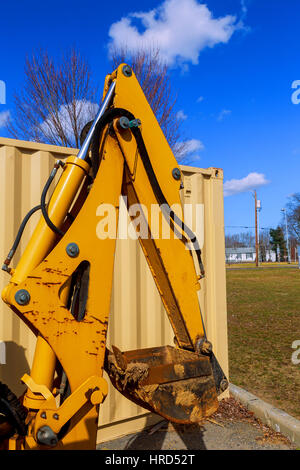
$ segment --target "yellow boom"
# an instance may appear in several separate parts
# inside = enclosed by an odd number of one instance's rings
[[[218,405],[217,395],[227,388],[228,383],[213,353],[211,344],[207,341],[197,295],[200,279],[204,274],[199,247],[195,236],[182,220],[180,195],[181,175],[175,158],[132,70],[127,64],[121,64],[105,81],[102,106],[90,129],[78,155],[57,163],[42,196],[41,207],[43,214],[15,270],[9,268],[12,252],[4,263],[4,269],[12,274],[10,281],[1,294],[3,299],[37,336],[37,343],[31,374],[21,377],[28,389],[22,400],[23,415],[15,418],[7,412],[7,422],[11,425],[9,449],[95,449],[99,408],[106,396],[108,387],[102,373],[106,370],[114,386],[129,399],[175,422],[184,423],[195,422],[214,412]],[[139,221],[136,227],[140,242],[174,331],[174,346],[122,352],[115,346],[109,352],[106,346],[118,219],[119,200],[121,196],[126,198],[130,215],[135,222],[138,207]],[[55,174],[61,166],[63,171],[48,204],[45,203],[46,193]],[[158,229],[148,215],[154,206],[158,206],[162,217]],[[188,244],[196,251],[199,267],[198,274]],[[163,236],[167,229],[172,232],[170,237]]]

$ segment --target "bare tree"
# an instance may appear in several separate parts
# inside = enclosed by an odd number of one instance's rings
[[[130,52],[126,47],[122,48],[116,48],[111,51],[111,60],[113,68],[116,68],[119,64],[124,62],[129,64],[132,68],[158,121],[168,142],[176,156],[180,156],[184,153],[185,145],[181,138],[181,129],[182,119],[178,118],[175,106],[177,98],[172,89],[168,66],[161,60],[159,49],[155,48],[142,48],[138,49],[134,52]]]
[[[41,50],[26,59],[24,88],[19,92],[14,94],[15,112],[6,125],[10,135],[15,138],[71,147],[79,147],[80,133],[85,124],[94,118],[98,108],[96,88],[92,85],[91,72],[88,64],[78,51],[72,49],[61,57],[60,61],[55,61],[45,50]]]
[[[287,212],[287,216],[288,230],[290,234],[290,236],[293,236],[296,240],[300,241],[300,193],[296,193],[289,197],[288,202],[286,205]],[[282,224],[284,228],[285,226],[285,220],[283,218]]]
[[[7,124],[7,129],[10,135],[14,138],[70,147],[79,147],[80,141],[80,134],[85,124],[94,119],[98,109],[97,90],[92,84],[92,75],[88,64],[78,51],[73,49],[62,56],[60,60],[55,61],[46,50],[41,50],[26,58],[24,87],[14,95],[14,112]],[[168,66],[160,59],[159,49],[141,49],[134,53],[129,53],[125,48],[112,51],[111,61],[113,69],[123,62],[129,63],[132,67],[167,139],[177,157],[183,156],[186,145],[181,138],[181,128],[182,119],[178,118],[175,107],[176,97],[172,89]]]
[[[226,235],[225,240],[226,248],[251,247],[255,246],[255,237],[251,231],[247,231],[229,235],[230,234]]]
[[[232,234],[230,235],[226,235],[225,238],[225,242],[226,248],[234,248],[243,247],[243,243],[240,241],[240,237],[239,234]]]

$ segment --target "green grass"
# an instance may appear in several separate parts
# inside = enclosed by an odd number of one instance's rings
[[[275,262],[260,262],[258,268],[267,267],[293,266],[297,266],[298,268],[299,263],[294,261],[290,263],[284,262],[279,263]],[[237,269],[243,267],[249,267],[256,268],[256,263],[254,262],[242,262],[240,263],[226,263],[226,267],[231,268],[235,268]]]
[[[300,269],[278,269],[240,270],[227,271],[228,326],[229,330],[229,356],[230,378],[231,382],[244,388],[266,401],[300,419],[300,365],[294,365],[291,360],[293,341],[300,340]]]

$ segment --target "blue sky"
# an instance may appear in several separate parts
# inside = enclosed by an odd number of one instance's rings
[[[286,204],[288,196],[300,190],[300,105],[292,103],[292,83],[300,78],[300,30],[299,26],[300,4],[297,0],[208,0],[204,3],[195,0],[131,1],[100,2],[96,0],[53,0],[49,3],[35,0],[17,0],[13,2],[1,2],[1,44],[0,79],[6,83],[6,104],[0,104],[0,125],[7,112],[13,113],[12,94],[22,86],[25,56],[34,49],[44,46],[54,56],[73,45],[78,47],[89,62],[101,90],[105,74],[109,72],[109,42],[129,42],[134,48],[138,41],[156,40],[171,68],[171,76],[174,90],[178,92],[178,112],[184,118],[183,129],[185,138],[191,141],[191,146],[195,151],[186,157],[185,162],[204,168],[212,166],[223,168],[226,194],[234,193],[225,197],[225,226],[254,226],[253,198],[250,190],[256,188],[263,207],[260,215],[261,227],[275,226],[281,219],[280,209]],[[0,136],[6,136],[4,128],[0,126]]]

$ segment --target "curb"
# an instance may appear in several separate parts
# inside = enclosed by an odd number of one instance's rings
[[[300,447],[300,421],[281,410],[276,408],[260,399],[254,395],[239,387],[231,384],[229,386],[229,390],[234,399],[239,401],[262,422],[267,425],[275,431],[281,433],[285,436],[290,439],[290,441]]]

